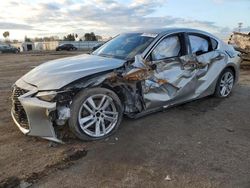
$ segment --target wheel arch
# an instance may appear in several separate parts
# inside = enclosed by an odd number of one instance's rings
[[[120,83],[116,85],[112,85],[112,84],[108,82],[101,83],[99,87],[102,87],[110,90],[114,92],[119,98],[122,103],[122,104],[124,111],[125,114],[128,114],[136,112],[142,110],[143,107],[139,101],[138,103],[138,93],[136,93],[136,85],[129,85],[122,83]]]
[[[232,71],[234,75],[234,78],[236,76],[236,72],[235,68],[231,65],[228,66],[223,70],[228,69],[232,70]]]
[[[120,79],[114,71],[115,70],[110,70],[112,71],[107,71],[100,73],[94,74],[87,77],[82,78],[72,82],[63,88],[64,90],[66,89],[73,90],[75,95],[82,90],[90,88],[99,87],[108,89],[114,92],[122,102],[124,108],[124,112],[128,114],[130,113],[139,112],[143,109],[144,109],[145,105],[143,101],[141,85],[141,82],[127,82],[126,80]]]
[[[239,78],[239,68],[236,64],[232,63],[228,63],[228,64],[223,70],[224,72],[225,69],[229,69],[233,72],[235,79],[235,83],[237,83]]]

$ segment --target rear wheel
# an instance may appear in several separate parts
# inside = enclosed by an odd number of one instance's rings
[[[117,130],[122,119],[123,112],[122,107],[120,100],[116,94],[112,91],[104,88],[91,88],[93,89],[84,90],[77,94],[72,103],[71,108],[71,117],[69,120],[69,124],[70,128],[75,134],[79,138],[83,140],[95,140],[102,139],[111,135]]]
[[[217,82],[215,93],[215,96],[223,98],[223,97],[227,97],[231,92],[234,84],[235,78],[234,74],[232,70],[228,68],[226,68],[221,74]]]

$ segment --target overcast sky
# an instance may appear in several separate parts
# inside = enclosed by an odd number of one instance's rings
[[[56,0],[52,1],[44,0],[8,0],[1,1],[0,12],[0,39],[3,39],[2,33],[5,31],[10,31],[10,39],[23,39],[26,34],[29,37],[37,37],[56,35],[60,37],[68,33],[76,33],[80,36],[87,32],[94,32],[101,35],[109,36],[113,36],[121,32],[143,28],[176,27],[188,27],[201,29],[211,32],[220,37],[225,38],[236,28],[239,22],[243,22],[243,31],[250,32],[250,0],[158,0],[119,0],[61,0]]]

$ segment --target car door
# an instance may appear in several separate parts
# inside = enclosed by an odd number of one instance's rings
[[[67,50],[67,44],[63,44],[61,47],[61,50]]]
[[[197,98],[212,94],[213,92],[213,88],[216,83],[216,79],[224,68],[227,61],[227,57],[225,53],[217,49],[218,44],[217,40],[213,38],[206,35],[194,33],[188,33],[186,36],[188,37],[190,52],[192,59],[196,68],[196,79],[197,77],[195,92],[195,96],[193,97]]]
[[[146,79],[143,84],[143,95],[146,107],[146,109],[154,108],[162,106],[166,106],[187,100],[193,96],[196,84],[196,80],[195,75],[196,71],[192,64],[187,63],[192,61],[192,57],[188,53],[188,48],[185,35],[184,33],[178,33],[167,36],[160,40],[152,50],[147,58],[151,67],[155,67],[154,68],[153,74]]]

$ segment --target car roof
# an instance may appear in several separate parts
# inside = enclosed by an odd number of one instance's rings
[[[139,30],[138,30],[131,32],[126,32],[129,33],[145,33],[156,34],[160,36],[166,35],[167,34],[183,32],[192,33],[202,34],[205,35],[218,39],[218,38],[211,34],[207,32],[201,30],[188,28],[157,28],[153,29]]]

